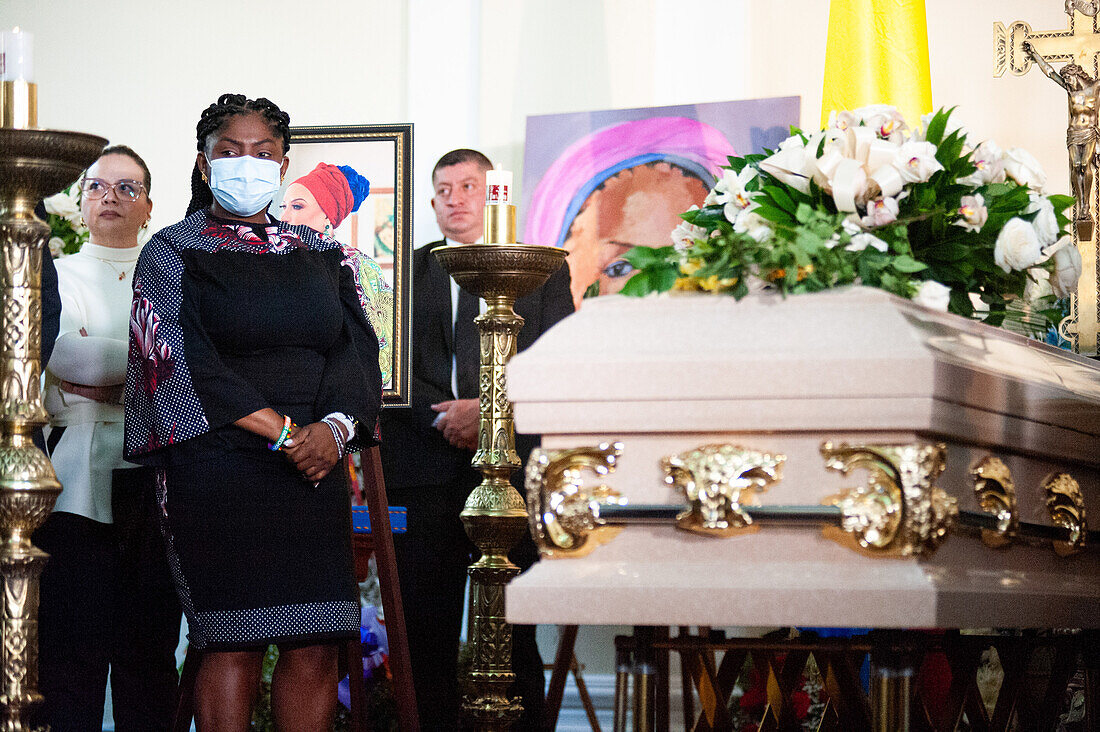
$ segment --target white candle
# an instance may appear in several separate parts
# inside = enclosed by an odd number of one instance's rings
[[[0,31],[0,81],[33,81],[33,68],[32,51],[33,35],[17,27],[9,31]]]
[[[504,170],[499,167],[486,172],[486,204],[510,204],[512,199],[511,192],[513,175],[511,171]]]

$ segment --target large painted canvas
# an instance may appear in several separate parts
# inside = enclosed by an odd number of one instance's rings
[[[532,116],[527,121],[522,197],[524,243],[560,246],[568,250],[574,300],[579,308],[584,297],[618,292],[633,270],[622,254],[635,245],[662,246],[669,245],[671,232],[680,222],[678,214],[703,201],[730,155],[743,155],[775,148],[798,122],[801,102],[797,96],[715,103]]]

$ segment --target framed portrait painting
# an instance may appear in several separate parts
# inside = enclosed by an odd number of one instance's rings
[[[410,401],[411,361],[411,290],[412,221],[411,210],[412,182],[412,124],[391,124],[379,125],[291,127],[290,162],[280,195],[276,196],[273,214],[292,224],[303,224],[335,238],[346,251],[369,320],[380,340],[380,368],[384,380],[383,399],[384,406],[407,406]]]

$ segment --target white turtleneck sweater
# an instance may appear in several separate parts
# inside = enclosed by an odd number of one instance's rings
[[[53,510],[77,514],[102,523],[112,523],[111,480],[113,469],[136,467],[123,461],[123,408],[121,404],[107,404],[59,390],[59,380],[91,386],[110,386],[124,383],[126,373],[133,272],[141,247],[118,249],[86,243],[79,253],[56,260],[59,290],[62,303],[59,334],[46,373],[45,405],[51,416],[50,426],[46,431],[47,441],[53,428],[63,426],[67,428],[50,456],[63,489]]]

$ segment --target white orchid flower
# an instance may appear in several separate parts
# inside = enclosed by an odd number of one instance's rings
[[[861,219],[861,223],[868,228],[873,227],[886,225],[892,223],[896,220],[899,213],[899,208],[898,201],[891,197],[885,196],[880,198],[869,201],[867,205],[867,215]]]
[[[900,146],[894,164],[900,175],[906,182],[913,183],[926,182],[936,172],[944,168],[935,157],[937,147],[931,143],[920,141],[907,141]]]
[[[863,251],[869,246],[881,252],[885,253],[888,249],[887,243],[881,239],[868,232],[860,232],[852,237],[850,244],[845,247],[846,251],[858,252]]]
[[[758,242],[763,242],[772,236],[772,230],[770,222],[754,212],[754,208],[742,209],[734,222],[734,231],[738,233],[745,234]]]
[[[960,184],[977,186],[1005,181],[1004,154],[1003,150],[992,140],[988,140],[981,143],[971,154],[971,162],[976,166],[976,171],[970,175],[957,179]]]
[[[985,205],[983,196],[979,194],[968,196],[962,196],[958,213],[961,219],[953,223],[970,231],[980,231],[988,219],[988,209]]]
[[[694,225],[686,221],[682,221],[671,233],[671,238],[674,248],[679,252],[683,252],[694,244],[696,240],[705,240],[708,235],[708,231],[703,227]]]

